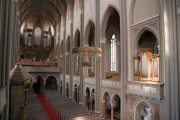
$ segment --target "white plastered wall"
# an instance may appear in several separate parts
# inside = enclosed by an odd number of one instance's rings
[[[136,0],[134,3],[133,8],[133,12],[132,10],[133,15],[132,20],[133,24],[136,23],[140,22],[147,19],[151,17],[153,17],[159,14],[159,1],[157,0]]]
[[[131,9],[131,5],[133,4],[131,4],[133,0],[127,0],[127,5],[126,3],[127,7],[126,5],[127,17],[127,35],[128,43],[127,41],[128,45],[127,47],[130,48],[128,50],[128,55],[127,53],[128,57],[128,68],[131,68],[132,64],[132,56],[131,55],[133,51],[130,49],[131,47],[131,42],[132,44],[131,39],[130,35],[131,37],[131,31],[130,33],[131,29],[131,15],[130,17],[131,13],[130,15]],[[128,78],[128,80],[131,80],[132,78],[132,70],[130,69],[128,69],[128,75],[129,73]]]

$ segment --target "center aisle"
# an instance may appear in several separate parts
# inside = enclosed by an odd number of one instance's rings
[[[48,116],[49,116],[51,120],[61,120],[59,116],[55,110],[51,107],[45,98],[45,97],[40,94],[37,94],[38,97],[42,104],[44,108],[48,114]]]
[[[82,105],[76,104],[73,100],[72,98],[68,98],[56,91],[50,92],[51,91],[46,91],[45,96],[48,101],[55,110],[58,111],[58,112],[63,120],[65,119],[66,120],[100,120],[102,119],[100,115],[98,114],[93,113],[89,111]]]

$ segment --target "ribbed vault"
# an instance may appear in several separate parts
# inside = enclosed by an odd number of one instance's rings
[[[20,14],[21,24],[29,17],[35,16],[42,17],[43,17],[48,20],[54,25],[58,23],[61,20],[62,16],[65,16],[67,5],[69,1],[67,0],[21,0],[20,3]]]

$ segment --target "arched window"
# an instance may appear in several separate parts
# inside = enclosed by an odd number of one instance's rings
[[[116,65],[117,67],[117,58],[116,60],[117,56],[116,54],[117,50],[116,41],[116,36],[113,34],[111,38],[110,47],[110,70],[112,71],[116,71],[117,69]]]

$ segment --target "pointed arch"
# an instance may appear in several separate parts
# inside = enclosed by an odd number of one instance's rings
[[[118,14],[119,18],[115,18],[118,19],[119,22],[120,16],[118,9],[114,6],[113,5],[109,5],[106,10],[103,16],[103,18],[101,22],[101,36],[102,38],[106,38],[106,29],[109,17],[115,12]]]
[[[35,77],[37,81],[36,83],[33,83],[33,86],[34,92],[39,93],[39,92],[43,92],[44,88],[44,80],[42,76],[40,75],[36,75],[36,77]]]
[[[104,101],[105,100],[105,96],[108,95],[110,96],[110,93],[106,91],[103,93],[102,100]],[[110,99],[111,101],[111,96]]]
[[[61,43],[60,52],[61,56],[63,53],[63,45],[64,43],[62,39]]]
[[[57,76],[53,74],[51,74],[46,76],[45,81],[45,83],[48,77],[53,76],[55,79],[58,80]],[[59,82],[57,81],[57,82]]]
[[[58,83],[57,82],[57,77],[53,75],[49,75],[46,77],[45,84],[45,89],[48,90],[57,90]]]
[[[109,93],[107,92],[106,91],[103,95],[103,104],[102,104],[104,109],[102,115],[103,113],[103,117],[107,119],[110,119],[111,117],[111,97]]]
[[[85,105],[89,110],[90,108],[90,91],[89,87],[86,87],[85,92]]]
[[[104,66],[105,72],[114,71],[119,73],[120,75],[121,61],[121,55],[117,53],[121,53],[120,44],[120,15],[117,9],[111,5],[110,4],[107,8],[106,13],[105,11],[103,18],[104,16],[101,26],[101,37],[106,39],[105,47],[104,52],[104,60],[105,58]]]
[[[88,46],[94,46],[95,42],[95,38],[94,40],[95,36],[95,25],[93,21],[91,20],[90,19],[86,27],[85,32],[85,44],[89,45],[88,44],[90,45]]]
[[[138,50],[138,46],[140,38],[142,37],[144,33],[148,32],[153,36],[156,38],[157,45],[156,48],[160,43],[160,41],[158,36],[156,32],[152,29],[148,27],[143,27],[138,33],[136,37],[135,38],[134,44],[133,47],[134,45],[134,50]]]
[[[70,52],[70,36],[68,34],[66,45],[66,52]]]
[[[81,30],[77,29],[74,36],[74,47],[80,47],[80,31]]]
[[[112,101],[111,105],[112,103],[114,107],[113,106],[114,116],[117,120],[120,120],[121,116],[120,118],[121,108],[121,100],[119,95],[117,94],[116,94],[112,96]]]

